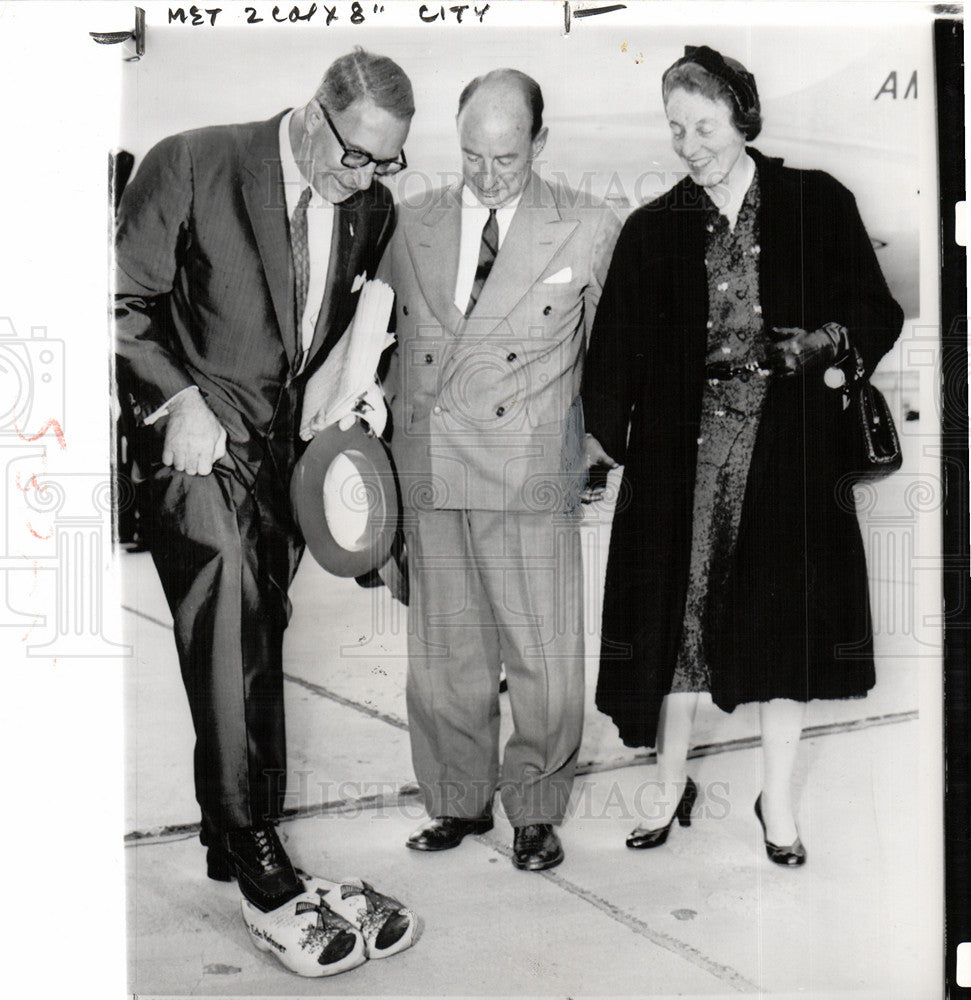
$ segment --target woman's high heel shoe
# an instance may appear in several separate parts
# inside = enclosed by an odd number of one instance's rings
[[[635,829],[626,840],[626,847],[633,849],[646,849],[664,845],[675,818],[683,828],[690,826],[692,809],[697,798],[698,790],[692,779],[688,776],[685,788],[674,814],[666,825],[655,830],[643,830],[639,828]]]
[[[779,865],[792,867],[799,866],[805,863],[807,856],[805,848],[798,836],[793,844],[786,846],[776,845],[767,839],[766,830],[761,808],[761,792],[754,805],[756,815],[762,827],[763,837],[767,855],[771,861]]]

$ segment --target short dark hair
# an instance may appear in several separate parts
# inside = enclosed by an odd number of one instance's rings
[[[519,87],[531,116],[531,138],[535,138],[543,126],[543,116],[544,102],[540,86],[533,78],[518,70],[509,68],[500,68],[480,76],[470,81],[462,91],[459,98],[457,115],[460,115],[470,99],[482,84],[509,80],[515,82]]]
[[[398,64],[389,58],[371,53],[358,46],[353,51],[335,60],[328,69],[315,96],[329,111],[340,113],[358,99],[369,99],[378,107],[401,119],[411,119],[415,110],[413,91],[410,80]]]
[[[690,92],[698,93],[712,101],[722,100],[731,111],[733,125],[750,143],[761,133],[762,120],[760,107],[756,93],[754,106],[742,107],[737,95],[720,77],[710,72],[698,63],[682,59],[671,66],[662,76],[662,98],[666,105],[670,94],[676,89],[683,89]],[[743,65],[735,60],[725,57],[723,62],[735,72],[747,73]]]

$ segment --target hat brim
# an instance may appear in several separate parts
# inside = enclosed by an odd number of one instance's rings
[[[388,450],[380,439],[366,433],[358,420],[344,432],[335,424],[315,436],[296,465],[291,481],[291,497],[295,518],[312,556],[324,570],[336,576],[357,577],[383,566],[388,559],[399,519],[399,503],[396,476]]]

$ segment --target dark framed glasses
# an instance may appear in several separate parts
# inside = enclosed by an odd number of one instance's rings
[[[324,105],[319,103],[321,110],[334,136],[342,148],[341,164],[350,169],[358,169],[374,162],[376,174],[383,176],[394,174],[408,166],[403,147],[398,157],[386,160],[377,159],[367,152],[348,146],[341,136]]]

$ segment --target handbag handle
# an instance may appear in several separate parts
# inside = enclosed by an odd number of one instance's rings
[[[845,361],[852,359],[854,363],[854,369],[849,378],[842,384],[843,410],[847,409],[850,404],[852,391],[860,386],[866,375],[862,357],[855,345],[850,345],[850,354],[839,367],[843,368],[845,375]]]

